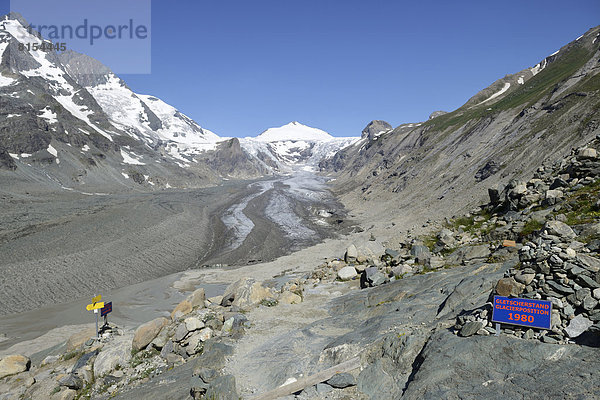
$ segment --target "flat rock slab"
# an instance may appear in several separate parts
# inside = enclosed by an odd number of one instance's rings
[[[600,373],[600,365],[597,361],[597,349],[584,346],[571,345],[561,346],[523,340],[508,336],[479,336],[468,338],[460,338],[447,331],[439,331],[433,335],[422,352],[423,361],[413,372],[413,379],[408,383],[402,399],[435,399],[448,398],[477,399],[482,398],[503,400],[509,398],[515,399],[548,398],[554,399],[575,398],[600,398],[600,387],[597,383],[597,377]]]
[[[192,379],[192,371],[194,367],[194,362],[190,362],[177,366],[161,375],[151,378],[150,381],[143,385],[124,392],[114,397],[117,400],[139,400],[158,399],[185,400],[190,399],[190,390],[192,386],[191,377]]]

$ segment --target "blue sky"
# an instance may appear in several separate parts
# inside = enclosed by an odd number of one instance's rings
[[[454,110],[478,91],[499,78],[533,65],[600,22],[600,2],[583,0],[571,3],[560,1],[504,1],[500,2],[464,1],[422,1],[418,2],[349,0],[255,1],[179,1],[152,1],[151,48],[151,75],[120,75],[135,92],[154,95],[173,105],[205,127],[222,136],[253,136],[270,127],[282,125],[293,120],[323,129],[336,136],[355,136],[372,119],[383,119],[394,125],[425,120],[433,110]]]

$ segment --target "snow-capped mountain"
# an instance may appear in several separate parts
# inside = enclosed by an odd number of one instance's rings
[[[359,139],[358,137],[335,137],[322,130],[304,125],[295,121],[282,126],[268,129],[256,137],[248,137],[240,140],[242,148],[251,155],[261,161],[269,168],[274,168],[281,172],[287,172],[299,168],[316,170],[320,161],[333,155],[338,151],[350,145]]]
[[[266,130],[256,137],[255,140],[265,142],[294,141],[309,141],[313,142],[320,141],[329,141],[335,138],[329,134],[322,130],[304,125],[296,121],[294,121],[283,126],[270,128]]]
[[[3,39],[0,45],[0,167],[29,176],[40,176],[52,184],[65,188],[72,188],[79,185],[129,187],[140,185],[162,187],[167,186],[204,184],[219,177],[219,171],[207,166],[198,166],[194,157],[204,151],[216,149],[217,143],[223,139],[203,128],[175,108],[152,96],[136,94],[106,66],[88,56],[70,51],[61,53],[23,48],[23,44],[49,44],[38,33],[28,31],[28,24],[20,15],[12,13],[0,18],[0,34]],[[202,173],[189,172],[192,165]]]
[[[359,138],[335,138],[324,131],[295,122],[267,130],[254,138],[235,139],[223,138],[204,128],[172,106],[154,96],[135,93],[106,66],[91,57],[71,51],[61,52],[23,49],[23,44],[50,44],[38,34],[29,30],[28,24],[20,15],[12,13],[0,18],[0,103],[0,168],[15,171],[27,180],[32,176],[59,188],[76,190],[111,187],[158,187],[203,185],[225,177],[250,178],[302,168],[314,170],[322,159],[329,157]]]

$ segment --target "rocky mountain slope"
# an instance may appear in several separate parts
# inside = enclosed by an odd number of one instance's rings
[[[595,361],[600,338],[600,206],[597,195],[600,182],[599,138],[547,168],[542,168],[526,181],[514,181],[501,190],[490,189],[488,202],[457,218],[447,220],[442,228],[387,248],[374,237],[366,241],[354,239],[343,254],[333,255],[307,273],[271,270],[274,280],[244,277],[232,283],[221,295],[206,299],[203,288],[196,289],[166,317],[155,318],[130,332],[108,325],[99,340],[86,340],[92,334],[89,330],[73,334],[63,346],[28,355],[11,354],[0,358],[0,387],[7,398],[53,398],[142,399],[152,395],[162,398],[233,399],[347,399],[530,398],[534,399],[593,398],[600,396],[595,380],[600,365]],[[504,324],[498,337],[492,321],[492,299],[494,294],[552,301],[551,329],[534,329]],[[206,279],[211,272],[199,272],[197,276]],[[241,273],[259,275],[255,268]]]
[[[565,155],[574,147],[582,145],[600,132],[600,36],[600,27],[595,27],[532,67],[500,79],[474,96],[461,107],[450,113],[433,113],[434,118],[421,123],[405,124],[393,129],[379,122],[370,125],[359,141],[321,164],[321,169],[336,176],[336,190],[349,208],[362,212],[364,221],[379,221],[385,215],[394,215],[390,222],[410,226],[420,221],[455,214],[469,204],[473,205],[486,197],[488,187],[498,184],[505,184],[506,179],[530,174],[541,165],[555,160]]]
[[[165,128],[176,127],[171,134],[192,132],[206,141],[215,139],[216,135],[206,132],[172,108],[144,98],[159,113],[160,117],[108,69],[89,57],[71,52],[59,54],[53,51],[29,50],[22,45],[45,44],[44,39],[26,30],[27,24],[17,13],[2,17],[2,34],[9,39],[0,46],[1,61],[0,66],[0,97],[2,118],[0,118],[0,156],[4,170],[15,171],[11,174],[2,173],[5,178],[36,185],[40,183],[52,188],[85,189],[89,191],[111,188],[145,187],[175,185],[198,184],[203,177],[183,169],[177,159],[167,151],[168,137],[163,133]]]
[[[222,138],[202,127],[178,110],[155,97],[135,93],[107,67],[88,56],[71,51],[61,52],[27,49],[22,46],[49,43],[34,32],[29,33],[24,19],[15,13],[2,17],[2,34],[8,40],[0,45],[0,167],[2,176],[13,185],[40,185],[56,189],[83,190],[87,192],[124,189],[149,190],[167,187],[196,187],[214,183],[223,178],[254,178],[291,170],[291,164],[314,165],[354,140],[334,138],[322,131],[296,123],[267,131],[258,138],[234,139]],[[321,136],[307,134],[319,131]]]

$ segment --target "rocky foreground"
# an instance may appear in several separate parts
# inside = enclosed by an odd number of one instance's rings
[[[305,275],[282,274],[263,282],[247,277],[230,285],[223,295],[207,299],[200,288],[175,308],[169,318],[157,318],[130,332],[107,325],[98,341],[90,331],[75,332],[64,345],[29,356],[13,355],[0,358],[0,399],[150,398],[259,399],[387,399],[566,398],[589,399],[600,397],[598,351],[600,344],[600,223],[600,161],[596,150],[600,143],[598,139],[552,166],[543,167],[527,182],[512,181],[502,190],[490,189],[490,202],[431,230],[431,234],[382,245],[376,238],[349,245],[343,257],[331,257]],[[551,330],[542,330],[503,325],[500,337],[494,336],[491,301],[495,294],[553,301]]]

